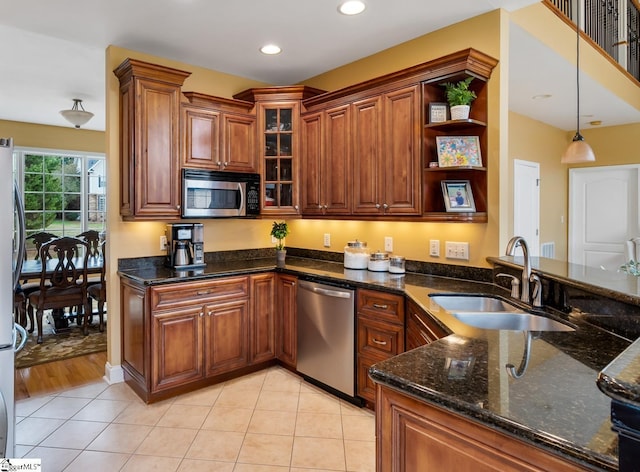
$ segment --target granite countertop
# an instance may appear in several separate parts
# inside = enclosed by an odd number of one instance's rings
[[[434,343],[407,352],[373,366],[369,373],[375,381],[472,418],[544,448],[553,450],[598,470],[617,470],[617,435],[611,431],[609,398],[600,391],[609,388],[624,398],[640,398],[637,382],[639,368],[629,369],[629,365],[637,365],[640,358],[640,341],[629,348],[631,342],[597,327],[577,317],[556,312],[551,315],[573,325],[575,332],[532,332],[530,356],[524,375],[516,379],[509,376],[504,364],[521,365],[525,343],[525,333],[514,331],[476,329],[462,323],[432,301],[428,294],[436,292],[480,293],[507,296],[509,292],[495,284],[411,273],[404,275],[345,269],[341,263],[287,256],[286,267],[277,267],[278,271],[332,283],[371,288],[405,294],[430,313],[439,324],[452,334]],[[146,285],[154,285],[276,270],[274,257],[210,263],[196,271],[179,272],[160,266],[120,266],[119,275]],[[507,261],[516,267],[518,261]]]

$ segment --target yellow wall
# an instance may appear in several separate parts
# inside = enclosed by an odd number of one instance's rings
[[[101,131],[97,131],[36,124],[12,121],[0,120],[0,135],[5,136],[13,137],[14,141],[14,146],[47,149],[56,149],[89,152],[104,153],[106,141],[105,133]]]

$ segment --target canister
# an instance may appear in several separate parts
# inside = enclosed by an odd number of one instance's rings
[[[389,261],[389,272],[397,274],[405,274],[405,257],[401,256],[393,255],[395,256],[390,256]]]
[[[354,241],[348,241],[344,249],[344,268],[349,269],[368,269],[369,253],[366,242],[356,240]]]
[[[378,251],[371,254],[369,258],[368,265],[368,270],[373,271],[380,272],[389,271],[389,253]]]

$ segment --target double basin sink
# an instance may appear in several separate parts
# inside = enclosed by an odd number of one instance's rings
[[[431,294],[430,298],[441,307],[461,322],[474,327],[482,329],[524,331],[575,331],[572,327],[552,319],[530,313],[517,306],[501,298],[484,295],[468,294]]]

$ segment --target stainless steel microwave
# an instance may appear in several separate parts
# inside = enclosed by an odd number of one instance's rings
[[[257,217],[260,213],[260,178],[259,174],[182,169],[182,218],[189,218],[250,217]]]

